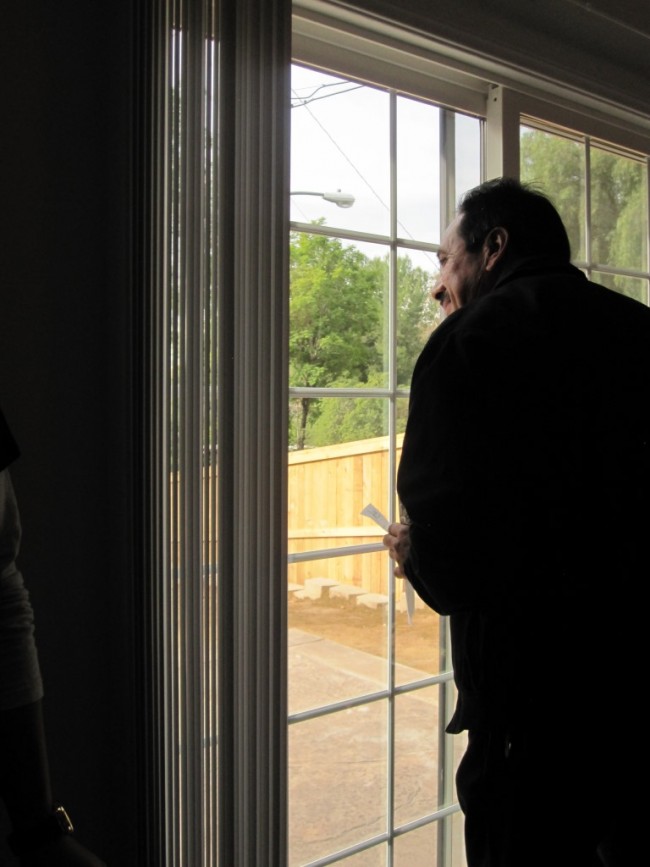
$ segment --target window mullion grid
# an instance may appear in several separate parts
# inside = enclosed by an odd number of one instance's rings
[[[396,402],[398,397],[408,397],[408,390],[397,388],[396,352],[398,295],[398,242],[396,152],[397,146],[397,94],[390,92],[390,193],[391,197],[390,234],[385,237],[295,223],[290,224],[293,230],[311,232],[387,244],[389,249],[388,326],[388,389],[312,389],[295,387],[288,389],[291,398],[305,395],[322,397],[335,396],[365,397],[369,395],[386,396],[390,405],[388,429],[389,455],[389,479],[395,480],[397,465],[395,442],[396,428]],[[388,843],[388,866],[393,864],[393,839],[403,831],[394,827],[395,709],[395,696],[400,692],[395,685],[395,584],[390,564],[386,564],[389,571],[389,659],[386,696],[388,702],[387,717],[387,835],[380,838]],[[441,197],[441,222],[444,226],[452,219],[455,208],[456,183],[455,178],[455,115],[440,109],[444,119],[441,124],[440,154],[442,186]],[[453,791],[453,754],[447,751],[445,734],[446,702],[453,700],[453,682],[444,677],[440,682],[440,787],[438,795],[440,803],[450,803]],[[310,551],[288,557],[289,562],[335,557],[363,551],[382,550],[381,545],[337,547],[321,551]],[[451,864],[451,837],[443,823],[438,836],[440,849],[438,864]],[[441,660],[448,659],[448,632],[445,618],[441,618]],[[389,492],[390,519],[395,521],[394,487]],[[437,250],[439,246],[417,243],[412,248]],[[338,860],[339,854],[323,859],[323,863]],[[435,819],[441,819],[447,812],[435,810]],[[290,725],[301,720],[295,714],[289,720]],[[317,709],[314,717],[328,712],[324,709]],[[364,843],[359,851],[367,847]]]

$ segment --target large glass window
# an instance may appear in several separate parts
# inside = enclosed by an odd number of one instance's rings
[[[459,194],[481,180],[481,120],[390,91],[296,65],[292,75],[292,99],[289,465],[288,529],[289,691],[289,865],[343,862],[353,865],[463,865],[464,856],[452,779],[460,746],[444,732],[453,691],[447,645],[446,622],[419,602],[401,580],[395,581],[381,539],[384,531],[361,512],[370,502],[392,521],[400,512],[395,496],[395,477],[406,416],[410,378],[416,358],[438,320],[429,292],[436,277],[438,242]]]

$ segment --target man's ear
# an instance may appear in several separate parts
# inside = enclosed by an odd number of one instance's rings
[[[498,226],[490,230],[485,239],[483,247],[484,263],[485,271],[491,271],[503,259],[508,245],[509,237],[508,231],[504,227]]]

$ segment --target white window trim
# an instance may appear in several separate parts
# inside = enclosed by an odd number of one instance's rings
[[[586,111],[584,106],[569,103],[565,101],[561,104],[545,99],[530,96],[501,86],[496,86],[491,89],[487,107],[487,161],[487,177],[496,177],[500,175],[519,176],[519,127],[523,117],[533,117],[551,126],[583,135],[642,156],[650,155],[650,135],[641,128],[634,128],[628,124],[622,125],[591,111]]]
[[[486,115],[476,104],[482,93],[485,105],[491,88],[497,86],[519,94],[522,98],[545,101],[550,107],[565,108],[616,129],[616,139],[626,131],[632,136],[650,137],[650,116],[628,106],[597,96],[584,85],[580,88],[548,75],[544,77],[484,53],[480,54],[449,39],[437,38],[419,29],[408,27],[371,12],[374,2],[362,0],[356,4],[335,2],[328,0],[293,0],[293,39],[292,54],[295,60],[317,65],[323,63],[333,71],[351,77],[351,63],[359,64],[364,80],[433,100],[456,110]],[[432,28],[437,25],[436,13],[431,10],[430,19]],[[622,142],[631,149],[639,149],[634,143]],[[344,37],[345,51],[337,50]],[[433,89],[427,91],[427,81]]]

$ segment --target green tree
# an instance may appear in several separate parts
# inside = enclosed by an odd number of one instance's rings
[[[647,216],[646,169],[641,161],[592,144],[589,149],[590,163],[591,248],[589,254],[590,262],[618,267],[642,269],[646,258]],[[547,132],[524,128],[521,139],[521,175],[523,181],[537,183],[556,205],[568,231],[574,260],[585,259],[585,194],[586,172],[584,143]],[[625,291],[630,279],[621,277],[613,287]]]
[[[596,149],[591,161],[595,171],[596,194],[591,196],[597,200],[592,206],[595,216],[593,261],[613,265],[623,268],[643,269],[646,261],[647,228],[648,224],[647,205],[647,183],[645,166],[638,161]]]
[[[522,134],[520,150],[521,180],[526,183],[531,183],[538,187],[551,198],[561,216],[567,230],[571,246],[572,254],[575,259],[581,259],[585,257],[584,238],[584,195],[585,173],[584,147],[580,142],[537,130],[526,129]]]
[[[415,363],[428,337],[439,321],[439,307],[429,294],[435,280],[435,274],[413,264],[407,255],[398,257],[397,268],[397,344],[396,348],[397,378],[398,387],[409,387]]]
[[[347,397],[343,398],[325,399],[320,402],[318,412],[311,421],[308,435],[310,444],[316,447],[341,442],[347,442],[381,436],[387,432],[387,401],[381,398]],[[368,386],[381,386],[386,383],[383,373],[375,372],[369,376]]]
[[[338,240],[320,235],[295,233],[291,237],[291,285],[290,382],[292,386],[315,387],[357,387],[361,385],[381,387],[387,385],[386,366],[388,351],[389,256],[368,258],[357,249],[345,246]],[[306,397],[292,402],[290,413],[290,442],[295,449],[303,449],[307,443],[314,446],[384,435],[387,429],[386,403],[383,399],[358,397],[317,399]],[[397,385],[408,388],[415,361],[437,320],[437,307],[428,295],[434,278],[431,272],[415,266],[408,255],[397,257]],[[405,420],[400,417],[399,422],[402,429]]]
[[[363,253],[352,247],[346,247],[337,239],[315,234],[292,233],[290,252],[290,385],[304,387],[326,387],[342,383],[358,385],[367,382],[370,374],[381,362],[380,344],[383,288],[377,281],[377,272]],[[300,402],[299,416],[291,420],[296,449],[304,448],[307,426],[314,399],[304,397]]]

